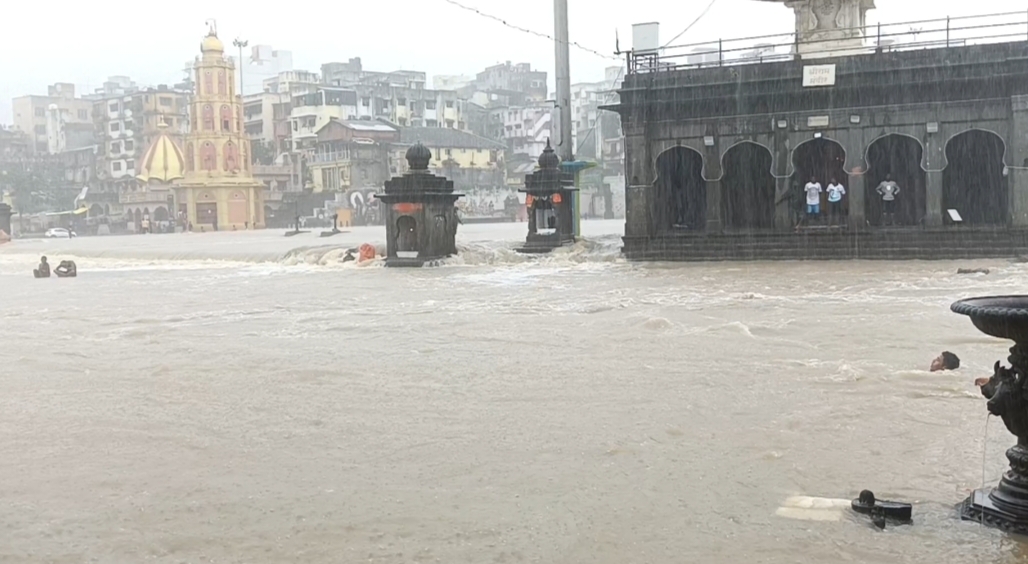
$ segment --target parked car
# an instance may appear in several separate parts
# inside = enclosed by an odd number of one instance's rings
[[[77,236],[75,232],[64,228],[52,228],[47,230],[44,237],[51,238],[72,238]]]

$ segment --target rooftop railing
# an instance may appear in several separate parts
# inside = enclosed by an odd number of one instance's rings
[[[936,19],[897,23],[881,23],[870,26],[829,30],[824,33],[830,37],[809,41],[800,41],[795,33],[780,34],[734,39],[725,39],[684,45],[666,46],[656,50],[626,52],[629,73],[645,73],[686,69],[793,60],[799,58],[838,57],[886,52],[931,49],[942,49],[959,46],[1022,41],[1028,41],[1028,11]]]

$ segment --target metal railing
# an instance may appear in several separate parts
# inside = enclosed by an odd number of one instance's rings
[[[834,57],[897,51],[932,49],[981,44],[1028,41],[1028,11],[893,23],[881,23],[871,26],[830,30],[826,31],[831,37],[810,41],[800,41],[795,33],[780,34],[734,39],[719,39],[715,41],[663,47],[654,51],[628,51],[628,73],[644,73],[675,70],[793,60],[798,58]]]

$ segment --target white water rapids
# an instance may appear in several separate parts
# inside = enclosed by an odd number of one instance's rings
[[[1001,261],[634,264],[619,259],[621,222],[584,222],[585,241],[546,257],[521,256],[513,251],[525,224],[461,226],[460,257],[439,268],[409,270],[341,263],[345,248],[383,240],[382,228],[360,228],[334,238],[284,237],[280,231],[15,241],[0,247],[0,553],[1,562],[630,563],[1020,562],[1028,556],[1021,544],[995,531],[956,520],[953,506],[981,484],[983,447],[988,480],[997,481],[1014,438],[996,423],[983,445],[985,407],[972,382],[1007,354],[1007,344],[979,334],[967,319],[948,312],[950,302],[971,295],[1026,292],[1028,266]],[[876,531],[863,519],[801,520],[776,515],[785,500],[801,496],[850,499],[866,487],[882,498],[915,502],[915,525]],[[30,273],[40,254],[78,262],[79,279],[34,280]],[[944,349],[958,353],[964,365],[956,372],[928,373],[929,361]],[[989,267],[990,275],[957,276],[957,267]]]

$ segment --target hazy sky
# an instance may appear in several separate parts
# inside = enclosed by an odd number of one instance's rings
[[[372,70],[413,69],[435,74],[472,74],[498,61],[527,62],[552,74],[554,51],[552,41],[514,30],[440,0],[261,2],[238,0],[174,0],[148,3],[131,0],[50,3],[25,0],[4,1],[5,24],[0,44],[0,123],[11,122],[10,98],[26,94],[45,94],[48,83],[71,82],[92,92],[108,75],[127,75],[143,86],[180,81],[183,65],[197,54],[207,18],[217,19],[220,36],[228,45],[234,37],[293,51],[294,67],[318,72],[321,63],[357,56]],[[659,21],[664,42],[676,35],[705,8],[710,0],[569,0],[571,39],[605,54],[614,52],[616,30],[620,35],[622,48],[630,48],[632,23]],[[717,0],[707,16],[677,43],[790,32],[793,25],[792,11],[779,4],[754,0]],[[1021,0],[877,0],[878,8],[868,16],[872,21],[897,22],[962,15],[1026,10]],[[515,25],[552,35],[552,0],[458,0],[463,4],[503,18]],[[619,63],[571,47],[572,81],[602,81],[604,67]]]

